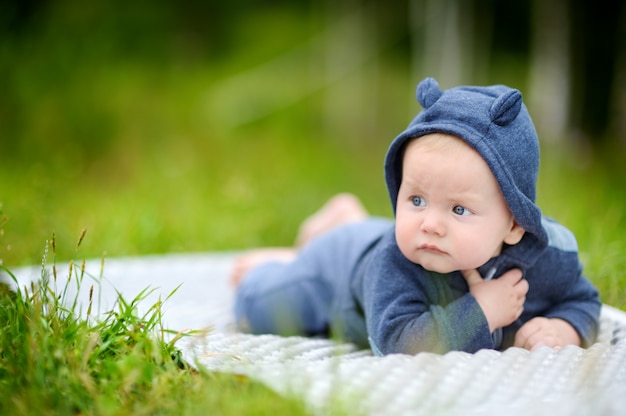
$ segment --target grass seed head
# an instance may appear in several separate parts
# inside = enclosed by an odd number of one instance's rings
[[[83,228],[81,231],[76,247],[76,251],[77,250],[79,249],[84,238],[86,233],[86,228]]]

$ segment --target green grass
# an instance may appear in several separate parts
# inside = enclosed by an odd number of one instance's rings
[[[4,283],[0,288],[0,413],[19,415],[71,414],[92,415],[176,415],[213,414],[233,415],[248,414],[304,414],[304,406],[298,401],[281,397],[259,384],[242,377],[207,372],[201,368],[196,369],[185,362],[175,343],[181,336],[194,336],[190,333],[167,336],[168,330],[161,325],[163,300],[156,303],[140,316],[137,307],[149,293],[148,288],[129,302],[119,295],[116,309],[105,312],[102,318],[93,318],[92,302],[87,306],[86,317],[82,317],[76,299],[68,296],[69,285],[86,283],[84,268],[78,264],[62,275],[53,263],[52,268],[42,268],[41,280],[36,284],[13,291]],[[17,280],[5,266],[0,266],[0,271],[10,275],[17,285]],[[53,256],[55,243],[53,238],[51,246]]]

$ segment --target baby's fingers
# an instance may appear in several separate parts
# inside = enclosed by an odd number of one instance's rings
[[[468,270],[462,270],[461,272],[467,283],[470,287],[474,285],[483,281],[483,279],[477,269],[470,269]]]
[[[502,280],[508,281],[512,283],[516,283],[523,280],[523,275],[521,270],[519,269],[511,269],[503,274],[499,279]]]
[[[525,297],[529,290],[529,284],[527,280],[523,279],[522,279],[516,283],[514,287],[519,295]]]
[[[562,345],[562,341],[554,327],[551,324],[551,320],[544,317],[535,317],[523,325],[518,331],[515,337],[514,346],[532,350],[540,346],[546,346],[554,348],[560,348]]]
[[[505,273],[501,276],[499,280],[507,283],[511,285],[518,296],[525,296],[529,290],[529,286],[528,282],[523,277],[521,270],[517,269],[513,269]]]

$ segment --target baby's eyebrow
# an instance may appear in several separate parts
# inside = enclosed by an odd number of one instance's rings
[[[473,189],[466,189],[449,194],[448,197],[452,200],[456,201],[460,204],[467,203],[473,204],[484,203],[487,199],[491,199],[492,195],[489,195],[492,193],[487,193],[481,189],[477,190]]]

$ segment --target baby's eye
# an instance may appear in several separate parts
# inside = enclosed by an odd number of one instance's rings
[[[462,206],[458,205],[457,205],[453,207],[453,212],[456,214],[461,216],[468,215],[471,213],[470,211]]]
[[[417,207],[425,206],[425,202],[423,198],[418,196],[413,196],[412,198],[412,202],[414,206],[419,206]]]

